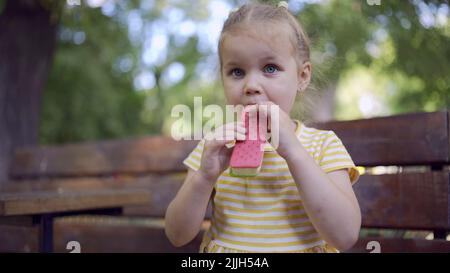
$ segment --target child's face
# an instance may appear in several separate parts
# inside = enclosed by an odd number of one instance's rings
[[[258,38],[258,35],[250,35],[246,32],[241,31],[233,34],[228,34],[223,41],[222,48],[222,76],[226,98],[229,104],[235,105],[239,104],[246,105],[252,104],[264,101],[270,101],[276,104],[284,111],[289,114],[293,106],[297,91],[302,81],[298,70],[293,48],[287,32],[282,30],[274,32],[263,39]]]

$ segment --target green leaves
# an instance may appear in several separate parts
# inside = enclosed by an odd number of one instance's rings
[[[213,67],[214,56],[211,49],[207,49],[195,31],[181,43],[179,28],[172,33],[165,33],[161,23],[168,22],[168,9],[175,8],[182,12],[182,20],[187,19],[202,27],[211,15],[208,8],[209,0],[193,2],[179,1],[129,1],[119,0],[106,7],[92,8],[83,2],[80,6],[69,7],[65,5],[61,12],[58,45],[54,57],[54,64],[44,92],[40,136],[42,143],[57,143],[167,133],[171,124],[170,111],[175,104],[192,105],[194,96],[202,96],[205,103],[225,104],[220,78],[215,78],[210,75],[218,75],[217,67]],[[439,1],[382,1],[380,6],[370,6],[364,1],[357,0],[347,1],[330,0],[301,4],[297,17],[308,33],[312,41],[313,80],[316,90],[330,90],[348,81],[350,71],[358,71],[363,67],[375,80],[369,81],[379,85],[374,90],[387,89],[378,96],[386,98],[384,102],[390,113],[420,111],[431,111],[450,107],[450,46],[450,23],[448,19],[448,3]],[[143,62],[143,54],[157,29],[167,35],[166,56],[158,63]],[[181,64],[184,72],[181,79],[173,84],[165,84],[163,79],[173,63]],[[135,90],[134,80],[144,70],[155,85],[143,90]],[[131,13],[138,18],[138,25],[132,39],[128,20]],[[232,8],[243,1],[225,0]],[[429,12],[428,24],[424,24],[422,12]],[[358,86],[352,83],[352,96],[359,93]],[[199,66],[208,72],[208,76],[202,77],[199,72]],[[6,1],[0,0],[0,13]],[[357,105],[356,100],[348,102]],[[200,34],[208,36],[213,33]],[[279,1],[268,1],[275,4]]]

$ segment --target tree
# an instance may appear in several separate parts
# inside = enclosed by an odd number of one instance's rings
[[[138,48],[133,47],[128,36],[127,25],[121,21],[121,17],[126,17],[126,11],[133,8],[134,3],[127,3],[131,6],[118,6],[116,15],[110,17],[102,13],[101,9],[89,7],[85,4],[71,7],[67,6],[63,9],[60,24],[58,30],[58,41],[53,64],[43,97],[42,117],[40,127],[40,144],[50,144],[121,137],[142,134],[145,130],[144,124],[139,120],[145,97],[143,93],[135,92],[133,85],[133,76],[139,60]]]
[[[114,11],[104,12],[104,7],[92,7],[85,5],[67,7],[63,10],[59,29],[58,46],[55,55],[55,60],[43,97],[43,107],[40,134],[40,143],[59,143],[101,139],[121,138],[146,134],[161,134],[170,116],[172,105],[182,103],[191,104],[192,98],[186,90],[195,89],[196,67],[204,53],[198,51],[198,39],[194,34],[180,42],[179,36],[164,29],[167,40],[167,54],[159,62],[151,63],[143,61],[146,51],[153,50],[150,40],[155,36],[154,30],[160,31],[168,26],[162,18],[171,10],[182,11],[187,19],[195,17],[200,20],[206,16],[192,5],[181,2],[170,6],[166,1],[158,1],[149,7],[138,1],[110,1]],[[165,77],[173,64],[181,64],[184,69],[183,77],[173,84],[167,85]],[[155,82],[149,87],[143,88],[134,84],[142,79]],[[130,25],[130,19],[136,23]]]
[[[4,159],[14,147],[38,143],[36,130],[39,126],[39,143],[48,144],[166,133],[171,122],[170,111],[174,104],[193,105],[193,96],[202,96],[204,105],[211,103],[221,104],[225,102],[219,78],[199,76],[198,69],[206,59],[218,58],[201,41],[213,34],[192,32],[186,37],[171,19],[177,17],[195,24],[195,28],[206,25],[208,20],[217,15],[210,14],[209,4],[221,1],[131,1],[119,0],[102,2],[100,7],[91,7],[86,0],[79,6],[69,7],[64,1],[46,0],[34,1],[28,0],[12,1],[0,0],[0,11],[0,57],[6,60],[0,68],[0,146],[0,168],[6,169]],[[336,86],[342,83],[346,74],[358,67],[363,67],[396,87],[387,100],[392,114],[415,111],[432,111],[450,107],[449,90],[450,81],[449,46],[450,28],[448,18],[448,2],[432,0],[385,1],[379,6],[369,6],[366,1],[357,0],[343,1],[332,0],[328,1],[290,1],[290,8],[308,32],[312,42],[313,80],[315,88],[308,93],[323,96],[322,115],[318,115],[317,107],[310,107],[313,119],[320,120],[334,118],[340,109],[335,109]],[[147,62],[144,55],[155,50],[150,41],[155,33],[166,39],[163,47],[167,54],[157,62]],[[174,66],[183,68],[182,77],[175,82],[168,84],[166,77]],[[426,24],[421,16],[424,11],[430,13],[435,22],[443,14],[447,19],[438,24]],[[232,8],[248,1],[236,0],[221,0]],[[135,88],[139,78],[152,83],[145,87]],[[52,52],[55,52],[53,65],[46,83]],[[299,119],[308,112],[292,113]],[[225,4],[214,8],[224,10]],[[136,24],[130,25],[130,17]],[[206,69],[215,72],[209,65]],[[278,1],[269,0],[275,5]]]
[[[37,144],[38,140],[38,132],[41,95],[51,66],[58,21],[58,11],[61,5],[56,2],[44,5],[37,1],[23,0],[0,2],[1,11],[0,18],[0,58],[1,62],[0,69],[0,184],[7,179],[7,172],[9,164],[9,159],[13,150],[18,147]]]
[[[314,65],[320,73],[315,79],[321,93],[327,89],[330,95],[335,92],[335,87],[345,73],[357,66],[363,66],[369,68],[373,74],[384,78],[391,83],[393,95],[387,99],[391,114],[418,111],[433,111],[440,110],[450,107],[450,64],[447,60],[450,56],[450,23],[448,19],[448,13],[449,6],[447,1],[383,1],[381,5],[369,5],[364,1],[351,0],[353,1],[327,1],[302,7],[297,15],[300,21],[304,24],[312,39]],[[424,16],[433,22],[426,24]],[[447,17],[443,19],[438,22],[438,17]]]

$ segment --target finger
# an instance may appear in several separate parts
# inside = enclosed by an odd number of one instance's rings
[[[218,128],[217,129],[214,133],[214,137],[219,140],[222,140],[229,139],[231,134],[237,134],[234,132],[238,132],[242,134],[245,134],[247,130],[246,129],[243,122],[232,122],[230,123],[224,124],[224,125]]]
[[[218,128],[217,129],[214,133],[214,135],[218,137],[221,136],[223,140],[227,131],[234,131],[236,128],[236,124],[234,122],[230,122],[230,123],[225,124]]]
[[[246,139],[246,136],[244,134],[238,133],[236,137],[236,140],[241,140],[242,141]]]
[[[250,139],[252,140],[256,140],[257,138],[258,119],[258,113],[255,109],[255,111],[249,113],[248,122],[248,134]]]
[[[245,112],[256,112],[258,108],[257,104],[253,104],[251,105],[247,105],[244,109]]]
[[[213,132],[212,136],[214,140],[222,141],[228,139],[226,138],[227,132],[227,131],[232,130],[232,129],[229,124],[226,124],[218,128]]]
[[[236,124],[236,122],[232,122],[225,124],[223,127],[224,130],[233,129],[235,128]]]
[[[225,140],[236,140],[239,136],[241,139],[243,135],[245,140],[245,134],[238,132],[234,130],[229,130],[231,131],[226,131],[225,136]]]
[[[269,106],[265,104],[261,105],[259,105],[259,115],[260,119],[262,119],[266,120],[268,117],[269,113],[268,108],[269,110]]]
[[[240,133],[244,134],[246,133],[246,129],[243,124],[237,124],[236,131]]]
[[[272,115],[274,112],[275,111],[279,111],[279,106],[276,104],[270,101],[266,102],[263,104],[267,106],[265,114],[267,115],[267,131],[270,132],[271,132],[272,125],[272,121],[273,119]]]
[[[233,146],[234,148],[234,144],[231,140],[230,142],[225,143],[225,147],[228,149],[232,148]]]
[[[268,114],[267,105],[260,105],[258,125],[259,135],[261,140],[266,140],[267,138],[268,118]]]
[[[230,130],[230,129],[225,132],[226,136],[229,138],[233,137],[234,139],[238,139],[238,136],[240,140],[245,139],[245,135],[246,129],[242,127],[237,127],[236,129],[232,130]]]

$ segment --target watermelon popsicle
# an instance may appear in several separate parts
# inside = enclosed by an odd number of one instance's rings
[[[248,112],[244,109],[242,116],[246,130],[245,140],[237,140],[232,153],[230,161],[230,175],[242,177],[247,177],[256,176],[260,171],[264,155],[264,145],[266,142],[266,138],[265,134],[260,132],[266,132],[268,126],[263,122],[259,122],[259,114],[255,120],[254,118],[250,119]]]

